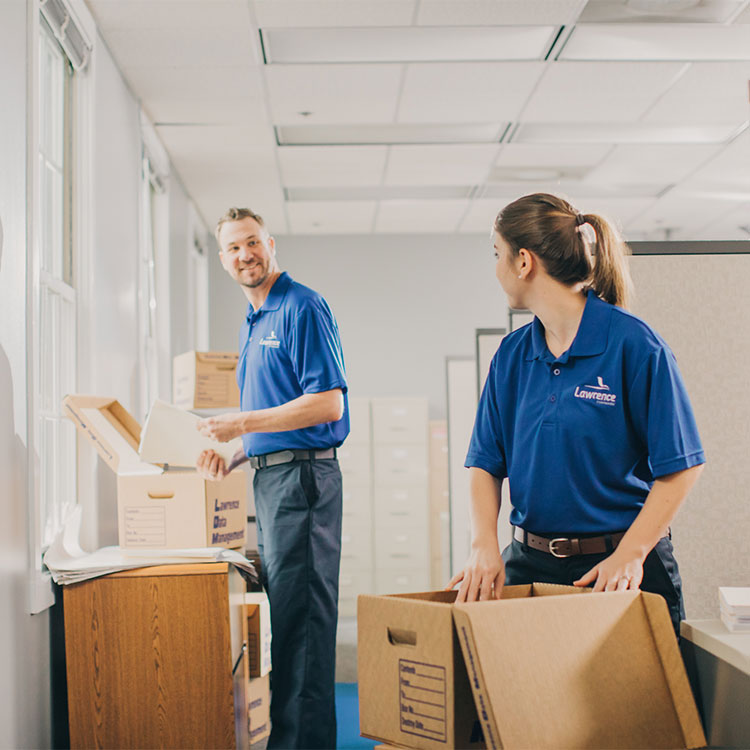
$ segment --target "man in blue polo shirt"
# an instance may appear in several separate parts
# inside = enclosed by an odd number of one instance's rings
[[[205,435],[223,442],[242,435],[244,453],[228,468],[215,452],[204,452],[198,460],[198,470],[209,479],[219,479],[246,458],[256,470],[254,484],[259,546],[264,583],[270,600],[272,627],[272,684],[270,748],[335,748],[336,728],[334,693],[335,649],[342,504],[341,477],[335,451],[349,433],[346,378],[337,323],[326,301],[316,292],[296,282],[280,270],[276,259],[274,238],[269,235],[262,218],[248,209],[232,209],[219,220],[216,232],[223,267],[241,287],[248,301],[247,316],[241,328],[237,377],[241,395],[241,412],[201,420],[198,428]]]

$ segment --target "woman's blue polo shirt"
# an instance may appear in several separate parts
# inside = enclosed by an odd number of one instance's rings
[[[705,462],[695,419],[675,358],[668,346],[645,322],[620,308],[604,302],[590,290],[577,334],[569,350],[556,359],[546,347],[543,325],[538,319],[505,337],[493,359],[481,398],[465,466],[481,468],[500,479],[508,476],[512,506],[511,523],[534,533],[607,532],[627,529],[640,511],[654,479]]]
[[[240,408],[246,411],[275,407],[307,394],[339,389],[344,393],[344,414],[340,420],[291,431],[267,433],[246,433],[242,438],[246,455],[250,456],[290,449],[321,449],[340,446],[349,433],[349,416],[346,377],[338,327],[332,312],[324,298],[315,291],[296,282],[286,273],[282,273],[275,282],[262,306],[256,312],[250,303],[240,333],[237,379],[240,391]]]

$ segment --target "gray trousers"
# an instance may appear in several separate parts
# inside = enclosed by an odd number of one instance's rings
[[[335,658],[342,513],[342,483],[338,463],[334,458],[315,461],[300,461],[256,470],[254,481],[259,554],[261,558],[263,580],[270,602],[272,631],[271,714],[272,727],[268,748],[332,749],[336,747],[335,683]]]

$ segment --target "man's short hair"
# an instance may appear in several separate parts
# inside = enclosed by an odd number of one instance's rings
[[[216,238],[220,246],[219,237],[220,230],[223,224],[232,221],[239,221],[248,218],[255,220],[261,228],[266,229],[264,221],[261,216],[253,212],[251,209],[233,207],[228,209],[222,217],[218,220],[215,231]]]

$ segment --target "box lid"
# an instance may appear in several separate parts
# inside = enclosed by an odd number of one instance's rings
[[[196,351],[195,354],[197,361],[215,364],[225,364],[231,366],[226,369],[235,369],[238,359],[238,352],[221,352],[217,351],[199,352]]]
[[[143,474],[159,474],[163,472],[163,467],[143,462],[138,453],[141,430],[137,420],[114,398],[72,394],[63,398],[63,413],[74,422],[79,431],[89,438],[102,458],[113,471],[120,475]]]
[[[454,605],[453,614],[487,748],[678,748],[704,747],[705,738],[664,600],[659,596],[637,591],[588,593],[584,596],[565,596],[567,587],[533,584],[524,597],[522,587],[515,587],[511,597],[497,601]],[[533,642],[533,649],[523,647]]]

